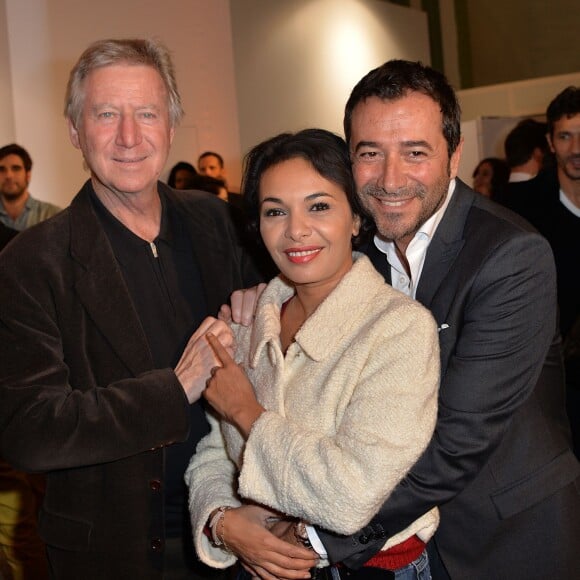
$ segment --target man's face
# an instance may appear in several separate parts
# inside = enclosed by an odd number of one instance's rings
[[[580,113],[568,118],[565,116],[561,118],[554,123],[553,134],[548,136],[548,140],[552,151],[555,155],[557,163],[560,183],[563,187],[568,182],[578,181],[580,178]]]
[[[156,191],[156,184],[165,164],[174,133],[169,121],[167,93],[160,75],[154,68],[143,65],[125,65],[121,64],[94,69],[85,80],[85,97],[79,126],[75,128],[69,120],[69,130],[72,144],[81,150],[90,169],[95,190],[99,195],[123,197]]]
[[[218,158],[212,155],[207,155],[200,159],[198,163],[198,168],[200,173],[217,179],[223,179],[223,169],[220,164]]]
[[[20,156],[15,154],[10,154],[0,160],[0,196],[9,199],[15,199],[24,195],[27,191],[31,176],[31,172],[25,170],[24,163]]]
[[[442,115],[436,102],[422,93],[412,92],[401,98],[393,101],[384,101],[377,97],[368,98],[357,105],[352,113],[350,147],[354,176],[361,202],[373,217],[380,235],[385,239],[395,241],[400,250],[404,251],[420,227],[442,204],[447,193],[450,180],[456,177],[461,147],[449,159],[446,141],[442,132]]]

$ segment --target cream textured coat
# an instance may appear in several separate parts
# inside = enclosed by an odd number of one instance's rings
[[[340,283],[304,324],[284,356],[280,344],[280,307],[294,292],[280,277],[273,280],[262,294],[253,327],[234,326],[238,345],[237,362],[244,364],[260,403],[268,410],[256,421],[246,444],[235,428],[210,417],[212,431],[200,444],[184,477],[190,488],[190,505],[195,545],[200,558],[209,565],[223,567],[232,564],[235,557],[212,545],[202,531],[212,510],[222,505],[238,506],[243,497],[339,533],[350,534],[367,524],[428,444],[435,426],[439,377],[439,355],[436,325],[429,312],[416,302],[387,285],[365,256],[355,254],[356,262]],[[393,546],[416,532],[426,541],[438,526],[438,513],[434,509],[388,541],[385,547]]]

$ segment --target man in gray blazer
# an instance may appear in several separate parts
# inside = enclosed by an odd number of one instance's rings
[[[0,269],[0,455],[21,470],[47,473],[47,490],[39,521],[40,536],[46,542],[51,576],[60,579],[124,579],[199,578],[203,573],[193,553],[183,474],[199,440],[210,430],[198,399],[216,359],[204,336],[210,328],[231,346],[231,331],[225,324],[205,317],[216,312],[234,289],[258,281],[228,217],[227,205],[208,193],[175,191],[158,181],[182,110],[169,55],[164,47],[150,40],[99,40],[85,51],[70,74],[66,110],[70,138],[90,167],[90,177],[68,207],[52,219],[22,233],[1,252]]]
[[[564,405],[564,392],[556,317],[556,274],[549,245],[523,221],[477,195],[456,177],[461,150],[459,108],[455,95],[442,75],[415,62],[391,61],[366,75],[354,88],[346,107],[345,129],[361,199],[376,223],[377,231],[367,250],[377,267],[394,286],[415,297],[430,309],[439,324],[442,372],[438,421],[432,444],[369,526],[346,542],[320,534],[331,557],[357,567],[381,547],[382,538],[404,527],[415,515],[436,504],[441,509],[441,523],[433,541],[432,554],[441,556],[441,570],[433,565],[434,577],[469,578],[578,578],[577,548],[580,543],[580,468],[571,451]]]
[[[319,530],[309,530],[311,543],[334,562],[346,563],[348,578],[370,578],[374,571],[361,566],[383,547],[385,541],[435,505],[440,508],[441,524],[429,546],[433,578],[459,580],[580,578],[577,553],[580,542],[580,467],[570,448],[570,434],[564,406],[564,387],[557,322],[555,267],[549,244],[518,216],[481,197],[456,178],[461,151],[460,110],[456,97],[443,75],[418,63],[394,60],[368,73],[354,88],[346,106],[344,126],[360,198],[376,223],[376,233],[365,249],[379,271],[394,286],[427,306],[439,324],[442,372],[437,427],[430,446],[367,527],[347,539]],[[301,578],[299,567],[280,552],[276,558],[266,553],[245,559],[259,574],[264,570],[280,577]],[[292,533],[283,537],[293,542]]]

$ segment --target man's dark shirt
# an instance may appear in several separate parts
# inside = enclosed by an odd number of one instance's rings
[[[178,361],[188,340],[207,314],[203,286],[192,248],[192,243],[181,216],[169,200],[162,195],[162,215],[160,233],[152,244],[135,235],[111,214],[93,194],[92,200],[98,217],[111,244],[133,303],[147,339],[155,368],[174,368]],[[186,498],[188,493],[182,477],[199,440],[209,432],[209,426],[202,406],[199,402],[190,406],[190,432],[187,441],[166,447],[165,474],[160,479],[165,482],[165,528],[167,537],[189,537],[189,516]]]

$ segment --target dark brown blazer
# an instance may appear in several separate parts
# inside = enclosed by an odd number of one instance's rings
[[[8,242],[18,234],[18,231],[12,229],[6,226],[2,223],[0,223],[0,251],[8,244]]]
[[[440,506],[441,524],[433,539],[452,580],[580,578],[577,553],[580,545],[580,467],[571,450],[569,427],[565,413],[562,365],[556,319],[556,275],[550,245],[520,217],[476,194],[458,179],[454,194],[428,249],[416,296],[432,312],[439,326],[442,376],[436,432],[426,451],[365,530],[345,539],[322,532],[320,536],[333,559],[357,567],[370,558],[393,533],[402,529],[433,506]],[[390,281],[390,267],[371,241],[366,251],[379,271]]]
[[[91,185],[88,181],[67,209],[51,219],[23,233],[1,253],[0,270],[0,453],[18,469],[47,473],[47,493],[40,517],[40,534],[47,544],[52,574],[59,579],[161,578],[163,538],[163,476],[164,446],[186,439],[189,429],[188,401],[172,369],[154,369],[147,342],[106,235],[93,211],[89,195]],[[200,269],[209,314],[215,315],[234,289],[256,283],[256,276],[245,254],[238,248],[235,232],[227,217],[227,206],[219,199],[201,192],[176,192],[159,183],[160,191],[180,210],[190,230],[193,250]]]

